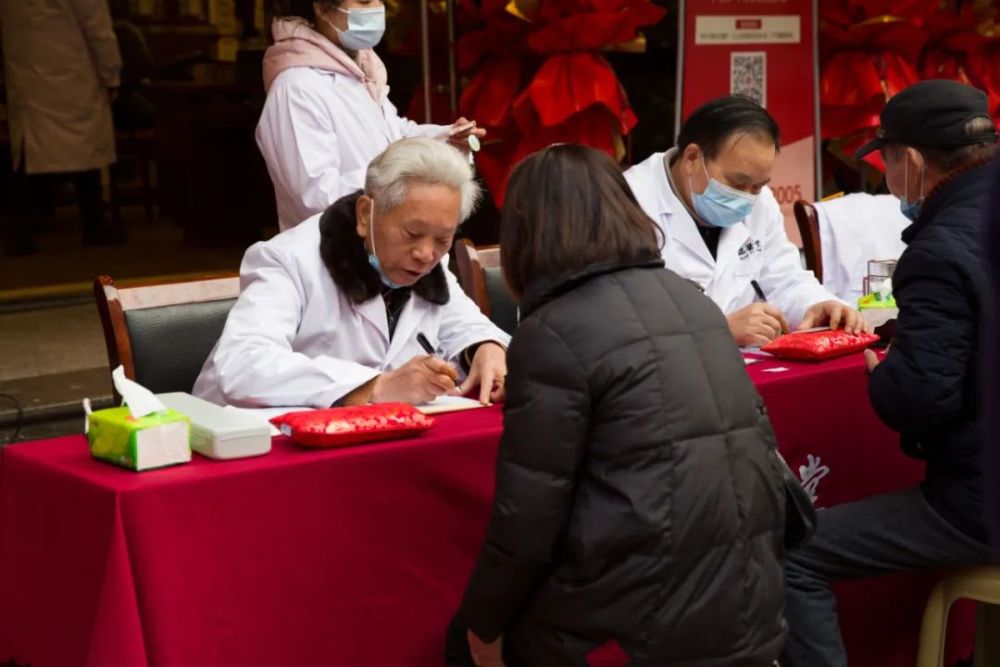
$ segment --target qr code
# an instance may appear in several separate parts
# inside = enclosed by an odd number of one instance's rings
[[[732,52],[731,57],[731,93],[746,95],[766,108],[766,52]]]

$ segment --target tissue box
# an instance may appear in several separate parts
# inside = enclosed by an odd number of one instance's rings
[[[172,409],[150,414],[141,418],[132,417],[127,406],[94,411],[89,416],[88,440],[91,454],[95,457],[137,471],[189,462],[191,458],[190,437],[190,421],[186,416]]]
[[[883,298],[880,294],[874,293],[862,296],[858,300],[858,310],[863,311],[871,309],[896,309],[897,305],[892,294],[888,294]]]

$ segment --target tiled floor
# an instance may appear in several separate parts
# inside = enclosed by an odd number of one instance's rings
[[[111,384],[108,369],[104,367],[17,379],[0,383],[0,444],[16,440],[20,441],[83,432],[82,398],[90,398],[94,409],[111,406]],[[23,410],[23,414],[18,414],[18,406]]]
[[[17,426],[21,426],[18,439],[22,440],[76,431],[83,427],[78,417],[82,412],[81,401],[86,396],[99,405],[106,405],[110,401],[111,385],[102,330],[95,306],[91,302],[75,305],[41,308],[0,314],[0,399],[0,444],[10,440]]]
[[[107,356],[100,322],[95,304],[86,302],[76,305],[0,313],[0,368],[0,383],[7,383],[12,380],[107,366]]]

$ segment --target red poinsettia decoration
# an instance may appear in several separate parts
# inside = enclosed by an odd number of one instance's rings
[[[820,77],[821,131],[824,138],[841,137],[861,132],[854,138],[859,147],[878,127],[878,116],[887,99],[901,90],[919,80],[914,63],[927,38],[923,29],[899,17],[880,15],[847,25],[824,21],[821,25],[822,52],[825,56]],[[855,11],[840,13],[838,18],[857,16]],[[881,168],[880,158],[873,154],[869,159]]]
[[[489,129],[485,148],[476,161],[499,206],[502,202],[509,171],[521,158],[552,143],[569,142],[588,144],[618,157],[623,137],[637,122],[616,74],[600,52],[604,48],[635,39],[640,28],[661,21],[666,11],[645,0],[554,0],[514,3],[515,12],[505,0],[483,0],[480,4],[467,0],[461,5],[480,27],[464,34],[457,44],[459,68],[472,73],[461,99],[461,113]]]
[[[888,99],[904,88],[922,79],[935,78],[955,79],[987,91],[994,117],[1000,117],[1000,37],[985,32],[983,11],[968,4],[935,0],[825,0],[820,6],[821,34],[821,114],[823,139],[837,139],[837,148],[847,155],[872,137],[879,123],[879,113]],[[883,168],[880,156],[873,152],[864,159],[879,169]]]

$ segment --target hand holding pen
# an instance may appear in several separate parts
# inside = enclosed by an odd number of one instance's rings
[[[753,279],[749,283],[756,296],[757,302],[750,304],[731,313],[727,316],[730,330],[738,346],[742,347],[759,346],[763,345],[789,330],[788,322],[779,308],[768,303],[766,295],[757,281]]]
[[[384,373],[375,380],[370,402],[402,402],[417,404],[428,402],[441,395],[453,392],[456,386],[457,372],[449,363],[434,355],[434,348],[422,333],[417,333],[417,341],[428,355],[415,357],[399,368]]]

